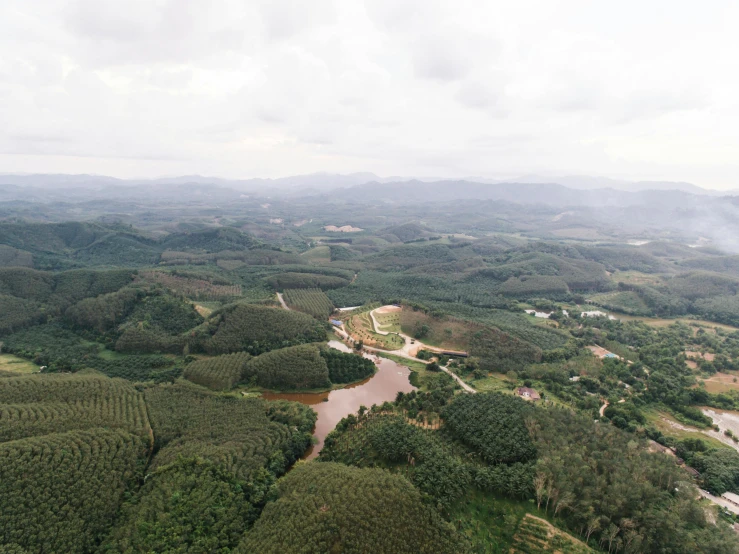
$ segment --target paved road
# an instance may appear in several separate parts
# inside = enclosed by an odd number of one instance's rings
[[[288,306],[284,300],[283,296],[281,293],[277,292],[277,297],[279,301],[284,309],[289,311],[291,310]]]
[[[720,497],[717,497],[702,489],[699,489],[699,492],[702,497],[707,499],[717,505],[727,509],[735,514],[739,515],[739,507],[724,499]]]

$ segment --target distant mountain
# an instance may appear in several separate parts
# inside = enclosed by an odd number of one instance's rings
[[[589,190],[609,188],[624,191],[637,192],[651,190],[672,190],[707,195],[718,195],[725,194],[720,191],[706,189],[690,183],[684,182],[656,181],[626,181],[594,176],[572,176],[550,177],[535,175],[525,175],[512,180],[519,183],[537,183],[541,184],[552,183],[557,183],[570,188],[585,190]]]
[[[682,207],[694,204],[697,195],[677,190],[649,190],[633,192],[611,189],[578,190],[555,183],[520,183],[516,182],[496,183],[484,183],[464,181],[447,181],[427,182],[415,181],[388,183],[367,183],[339,191],[334,191],[333,195],[347,199],[374,202],[378,201],[397,204],[425,202],[451,202],[465,200],[492,200],[531,205],[536,204],[557,207],[579,206],[596,208],[605,207],[621,207],[656,204],[663,206]]]
[[[46,189],[78,187],[98,189],[113,186],[163,186],[196,184],[201,185],[213,185],[243,191],[262,191],[291,189],[298,190],[303,189],[326,190],[349,187],[372,181],[387,181],[374,174],[366,173],[339,174],[319,173],[272,179],[255,178],[251,179],[229,179],[196,175],[190,175],[149,179],[118,179],[113,177],[83,174],[75,175],[49,174],[38,174],[24,175],[8,174],[0,175],[0,185],[11,185]],[[396,177],[390,180],[403,180]]]
[[[128,187],[143,186],[150,187],[178,185],[207,185],[233,189],[237,191],[265,195],[277,193],[284,194],[315,194],[335,189],[347,188],[372,182],[382,184],[404,182],[433,183],[453,181],[438,178],[380,177],[373,173],[363,172],[345,174],[321,173],[274,178],[232,179],[195,175],[189,175],[148,179],[120,179],[107,176],[83,174],[74,175],[54,174],[0,174],[0,185],[11,185],[44,189],[59,189],[78,188],[102,190],[109,187]],[[640,192],[651,190],[665,191],[671,190],[703,195],[725,195],[726,191],[708,190],[687,182],[651,181],[631,181],[589,176],[571,176],[551,177],[536,175],[526,175],[513,179],[504,180],[476,177],[463,178],[459,181],[498,185],[511,183],[549,185],[558,185],[579,190],[589,190],[612,189],[617,191]]]

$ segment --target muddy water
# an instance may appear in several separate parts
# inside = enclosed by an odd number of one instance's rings
[[[712,430],[703,432],[713,437],[738,450],[739,450],[739,444],[735,443],[732,439],[724,434],[724,430],[730,430],[737,436],[739,436],[739,413],[712,408],[702,408],[703,414],[711,418],[714,424],[719,426],[720,431],[718,432]]]
[[[361,405],[368,407],[388,401],[393,401],[399,391],[408,392],[416,389],[409,382],[410,369],[390,360],[364,354],[369,359],[376,360],[378,370],[372,377],[344,388],[322,393],[264,393],[263,397],[268,400],[276,400],[281,399],[300,402],[311,406],[318,414],[314,435],[318,441],[308,452],[304,458],[309,459],[316,457],[323,446],[325,438],[342,418],[352,413],[356,413]],[[347,352],[352,351],[340,341],[330,341],[328,346]]]

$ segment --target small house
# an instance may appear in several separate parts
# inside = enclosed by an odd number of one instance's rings
[[[334,319],[330,319],[330,323],[335,326],[337,327],[341,327],[342,326],[342,322],[339,320]]]
[[[526,400],[535,401],[540,400],[540,395],[533,389],[526,387],[519,387],[517,390],[517,395]]]

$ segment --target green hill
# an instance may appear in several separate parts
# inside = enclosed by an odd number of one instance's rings
[[[468,544],[431,508],[424,504],[418,491],[404,478],[380,469],[358,469],[332,463],[311,462],[299,465],[277,484],[277,501],[267,504],[259,520],[237,548],[236,553],[282,554],[287,552],[359,554],[369,552],[380,554],[461,554],[468,551]]]

